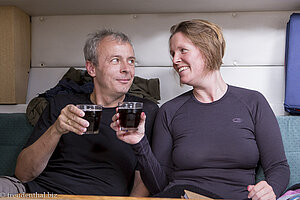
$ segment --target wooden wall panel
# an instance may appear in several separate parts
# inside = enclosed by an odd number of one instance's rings
[[[15,69],[16,99],[16,103],[25,103],[27,93],[29,73],[30,68],[31,48],[30,49],[31,43],[31,32],[30,19],[28,15],[17,8],[14,13],[14,38],[15,36],[14,45],[15,49],[14,50]]]
[[[14,17],[13,12],[13,7],[0,7],[0,81],[1,85],[0,90],[0,102],[3,103],[15,102],[15,71],[14,64],[15,66],[14,59],[14,43],[13,24],[12,22]]]
[[[29,73],[30,65],[30,20],[29,16],[22,11],[15,7],[0,7],[0,85],[1,83],[0,92],[0,104],[9,104],[26,103],[26,98],[27,90]]]

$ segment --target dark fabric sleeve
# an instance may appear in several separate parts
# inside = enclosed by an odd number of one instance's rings
[[[273,112],[266,99],[260,94],[258,94],[258,98],[257,111],[255,117],[255,131],[256,139],[260,154],[261,163],[264,170],[265,177],[268,184],[272,186],[277,198],[283,193],[287,186],[289,182],[290,173],[289,166],[285,154],[279,126],[275,116]]]
[[[159,108],[156,103],[155,105],[154,103],[147,100],[145,104],[144,102],[144,111],[146,115],[145,133],[149,142],[151,143],[153,134],[153,132],[154,122]]]
[[[170,161],[165,160],[171,159],[172,141],[170,134],[163,129],[163,127],[167,128],[167,124],[163,124],[166,122],[166,118],[164,116],[165,111],[161,110],[157,114],[154,127],[153,140],[152,145],[153,143],[153,149],[156,154],[155,156],[154,155],[151,150],[148,140],[144,137],[138,144],[132,146],[137,156],[138,162],[139,162],[142,179],[144,183],[152,195],[158,193],[163,190],[168,183],[169,182],[167,176],[171,167],[169,164],[171,165]],[[158,160],[154,157],[156,156],[157,156]]]
[[[42,134],[55,122],[57,118],[60,113],[60,108],[57,108],[55,99],[51,99],[46,107],[42,113],[39,119],[34,128],[33,132],[29,138],[25,146],[23,147],[25,148],[29,146],[39,139]]]

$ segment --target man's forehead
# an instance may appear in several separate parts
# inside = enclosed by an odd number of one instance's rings
[[[104,50],[104,51],[111,52],[120,52],[120,53],[124,51],[124,49],[131,51],[132,51],[133,54],[134,52],[132,45],[128,42],[126,41],[122,41],[118,39],[113,38],[108,36],[109,37],[104,38],[100,43],[99,41],[98,50],[100,51],[99,53]]]
[[[101,46],[107,44],[122,45],[130,45],[132,48],[132,46],[129,41],[124,41],[119,38],[115,38],[111,36],[107,36],[105,37],[100,41],[98,45]]]

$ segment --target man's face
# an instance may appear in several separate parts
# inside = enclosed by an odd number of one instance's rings
[[[94,83],[96,91],[101,93],[101,95],[118,96],[125,95],[123,94],[127,93],[132,84],[135,72],[135,61],[134,52],[132,46],[127,42],[123,42],[118,40],[114,40],[108,36],[102,40],[99,44],[98,49],[98,66],[96,66],[95,73]]]

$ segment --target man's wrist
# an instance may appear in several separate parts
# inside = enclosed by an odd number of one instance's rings
[[[51,135],[56,135],[60,137],[64,134],[62,131],[59,131],[56,125],[56,123],[55,123],[50,127],[50,131]]]

